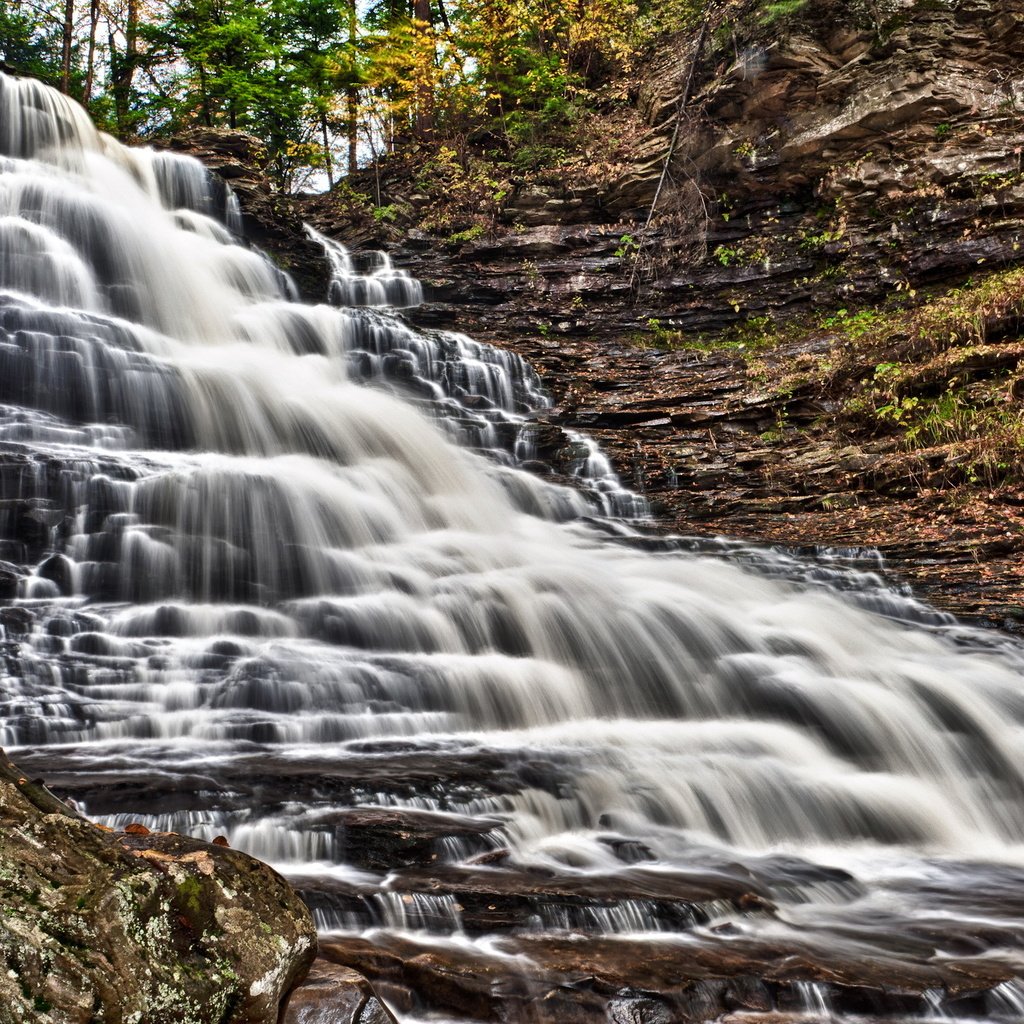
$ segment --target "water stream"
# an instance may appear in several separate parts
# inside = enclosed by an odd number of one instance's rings
[[[286,276],[244,240],[235,199],[190,158],[123,146],[96,133],[81,109],[39,84],[0,76],[0,630],[0,737],[14,760],[114,826],[132,821],[228,841],[287,872],[306,893],[325,936],[333,936],[405,1014],[474,1017],[476,1006],[395,981],[373,957],[419,950],[487,981],[479,1000],[499,1020],[567,1020],[543,994],[574,973],[626,978],[592,1019],[650,997],[684,1020],[672,993],[698,979],[712,1020],[724,1004],[753,1018],[774,1007],[796,1016],[1019,1020],[1024,1006],[1024,654],[1012,640],[973,632],[893,591],[875,574],[729,544],[653,538],[641,529],[647,506],[620,486],[597,447],[575,434],[577,488],[520,469],[533,459],[530,415],[547,403],[538,378],[520,358],[453,333],[414,331],[392,308],[416,305],[420,286],[381,258],[360,269],[337,240],[322,239],[334,280],[324,305],[300,305]],[[771,983],[748,999],[707,979],[765,977]]]

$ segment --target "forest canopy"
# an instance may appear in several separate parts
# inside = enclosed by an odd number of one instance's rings
[[[706,5],[694,0],[340,0],[9,0],[0,7],[0,67],[9,72],[38,77],[84,103],[102,127],[124,140],[139,141],[169,135],[192,126],[225,126],[250,131],[267,146],[273,175],[282,189],[300,188],[314,175],[331,181],[410,139],[439,142],[471,139],[525,166],[594,106],[609,99],[601,93],[617,72],[636,58],[657,32],[690,27]]]

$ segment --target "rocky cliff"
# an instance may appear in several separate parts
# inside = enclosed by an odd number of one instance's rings
[[[308,205],[311,216],[340,235],[373,236],[395,245],[410,268],[434,287],[435,302],[427,318],[439,323],[463,323],[468,309],[482,327],[512,332],[589,333],[596,322],[628,331],[645,328],[649,314],[687,331],[711,331],[766,313],[778,316],[889,297],[900,284],[919,285],[964,278],[980,266],[1018,262],[1019,216],[1024,206],[1024,72],[1024,4],[986,0],[907,0],[889,5],[891,14],[878,23],[858,14],[860,4],[810,0],[795,15],[768,23],[754,16],[696,52],[692,36],[665,41],[636,87],[634,104],[601,128],[619,133],[619,149],[597,163],[586,157],[516,182],[502,201],[489,236],[465,242],[419,230],[391,231],[386,219],[369,228],[331,198]],[[654,198],[690,61],[697,60],[698,89],[682,113],[683,126],[653,229],[642,238],[642,223]],[[428,201],[399,163],[381,198],[414,219]],[[679,209],[692,206],[699,191],[700,217],[679,219]]]

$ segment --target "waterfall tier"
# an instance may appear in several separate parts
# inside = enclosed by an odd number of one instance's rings
[[[369,975],[415,946],[543,986],[563,976],[566,937],[580,937],[580,964],[614,946],[639,972],[654,957],[666,992],[693,977],[684,949],[756,962],[778,946],[853,975],[881,962],[903,979],[907,1014],[1019,1019],[1023,995],[1015,979],[1024,933],[1024,656],[1014,643],[970,632],[886,589],[878,578],[738,548],[653,540],[634,529],[647,512],[589,440],[576,435],[578,489],[530,474],[532,415],[548,403],[536,374],[519,358],[457,334],[417,332],[393,310],[420,302],[420,286],[380,257],[362,269],[337,241],[321,237],[334,279],[324,305],[301,306],[287,277],[242,237],[235,198],[190,158],[124,147],[96,132],[78,106],[35,83],[0,76],[0,629],[0,729],[12,756],[115,826],[131,821],[212,838],[217,833],[296,878],[320,919]],[[827,1017],[840,986],[808,967],[764,989],[776,1005]],[[956,972],[980,980],[962,1003]],[[451,1010],[419,993],[410,1006]],[[387,829],[415,838],[396,847]]]

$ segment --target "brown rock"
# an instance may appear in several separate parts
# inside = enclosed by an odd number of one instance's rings
[[[319,958],[313,964],[307,977],[291,994],[282,1015],[280,1024],[395,1024],[395,1018],[377,996],[367,979],[354,970]]]

